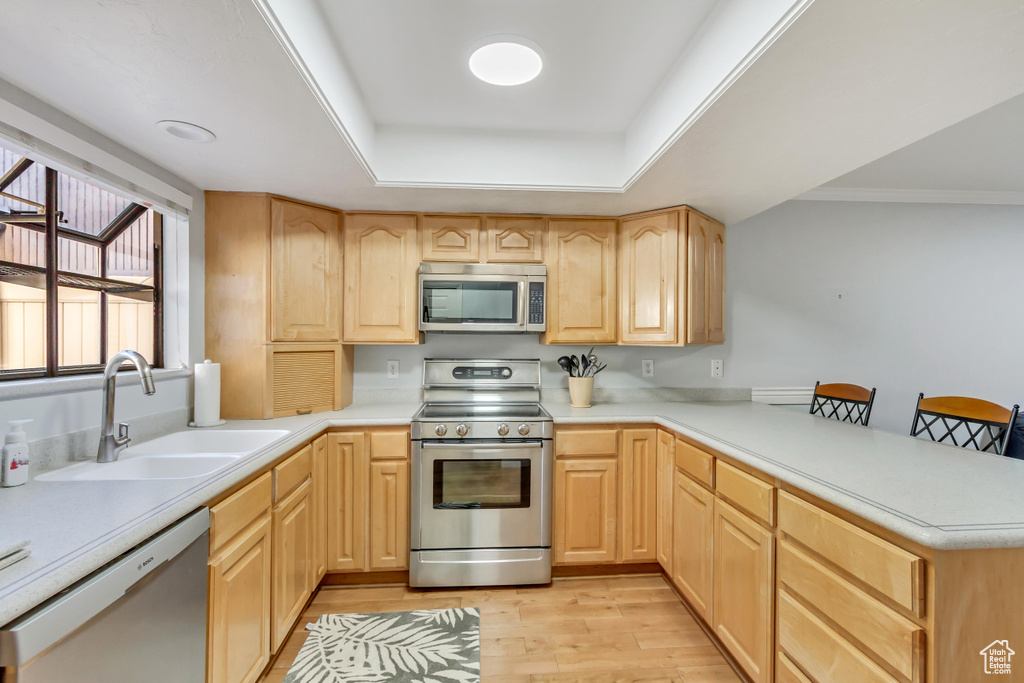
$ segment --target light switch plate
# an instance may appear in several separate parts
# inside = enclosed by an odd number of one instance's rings
[[[386,374],[388,379],[397,379],[399,376],[400,366],[400,362],[397,360],[388,360]]]
[[[641,362],[642,373],[642,377],[654,377],[654,363],[653,359],[643,359]]]
[[[711,374],[712,378],[723,378],[723,360],[712,360],[712,367]]]

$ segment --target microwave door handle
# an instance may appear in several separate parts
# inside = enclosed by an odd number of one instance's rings
[[[529,320],[529,303],[527,295],[528,286],[527,282],[527,278],[524,277],[519,279],[518,285],[519,299],[519,322],[517,326],[519,330],[523,332],[527,331],[527,327]]]

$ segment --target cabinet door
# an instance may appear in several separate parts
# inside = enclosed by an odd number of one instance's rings
[[[407,461],[387,460],[370,462],[369,539],[370,560],[369,570],[407,569],[409,557],[409,465]]]
[[[619,344],[675,344],[678,339],[678,294],[677,290],[678,262],[678,212],[668,212],[647,217],[622,221],[619,234],[619,312],[620,322]]]
[[[707,623],[712,623],[712,613],[713,577],[714,495],[692,480],[679,470],[674,468],[673,491],[673,582]]]
[[[724,224],[711,220],[707,256],[706,260],[707,310],[708,343],[723,343],[725,339],[724,330],[725,242],[725,228]]]
[[[308,479],[273,509],[273,577],[271,647],[276,652],[300,615],[312,592],[311,577],[312,557],[312,481]]]
[[[616,561],[617,461],[613,459],[595,458],[557,459],[555,465],[553,539],[553,561],[557,564],[587,564]]]
[[[544,247],[545,219],[537,217],[495,217],[487,220],[486,247],[486,261],[494,262],[542,263],[544,258]]]
[[[416,217],[411,215],[351,214],[345,217],[344,240],[344,341],[352,343],[418,343],[417,303],[419,250]]]
[[[547,264],[547,330],[544,337],[545,343],[614,343],[616,339],[616,222],[612,220],[551,220],[548,227]]]
[[[208,635],[207,646],[207,683],[255,683],[270,659],[271,609],[271,518],[269,513],[262,516],[238,535],[209,562]]]
[[[673,551],[673,505],[674,463],[674,436],[670,433],[663,431],[658,431],[657,458],[657,495],[656,510],[657,560],[668,576],[672,577]]]
[[[422,217],[420,230],[421,236],[422,261],[457,262],[480,262],[480,236],[482,219],[478,216],[460,216],[426,215]]]
[[[708,300],[707,264],[711,232],[710,220],[706,216],[690,211],[688,215],[687,246],[687,342],[694,344],[704,344],[708,342]]]
[[[368,482],[368,458],[365,447],[365,435],[361,433],[328,434],[327,483],[327,568],[332,571],[361,571],[365,569],[365,528],[366,490]]]
[[[313,490],[312,497],[313,519],[312,541],[313,545],[313,558],[311,576],[311,585],[315,588],[326,574],[327,564],[327,539],[328,535],[327,526],[327,464],[328,436],[322,435],[313,442],[313,463],[312,468]]]
[[[653,429],[627,429],[622,431],[620,488],[621,502],[620,524],[621,561],[656,560],[657,530],[656,520],[657,484],[657,454],[658,432]]]
[[[273,341],[339,341],[339,278],[341,266],[338,213],[282,200],[272,199],[271,224],[271,313]]]
[[[766,683],[771,680],[771,665],[773,636],[774,540],[770,533],[744,514],[717,498],[715,504],[713,573],[714,577],[713,620],[715,632],[754,683]]]

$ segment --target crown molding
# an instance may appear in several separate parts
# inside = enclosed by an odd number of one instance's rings
[[[821,186],[794,197],[795,200],[810,201],[826,201],[910,203],[958,204],[1001,205],[1024,205],[1024,192],[957,190],[940,190],[839,187]]]

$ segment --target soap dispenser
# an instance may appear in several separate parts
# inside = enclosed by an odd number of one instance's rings
[[[29,462],[27,436],[22,426],[32,422],[31,419],[10,421],[11,429],[6,435],[2,456],[2,477],[0,483],[3,487],[11,487],[25,484],[28,479],[28,466]]]

